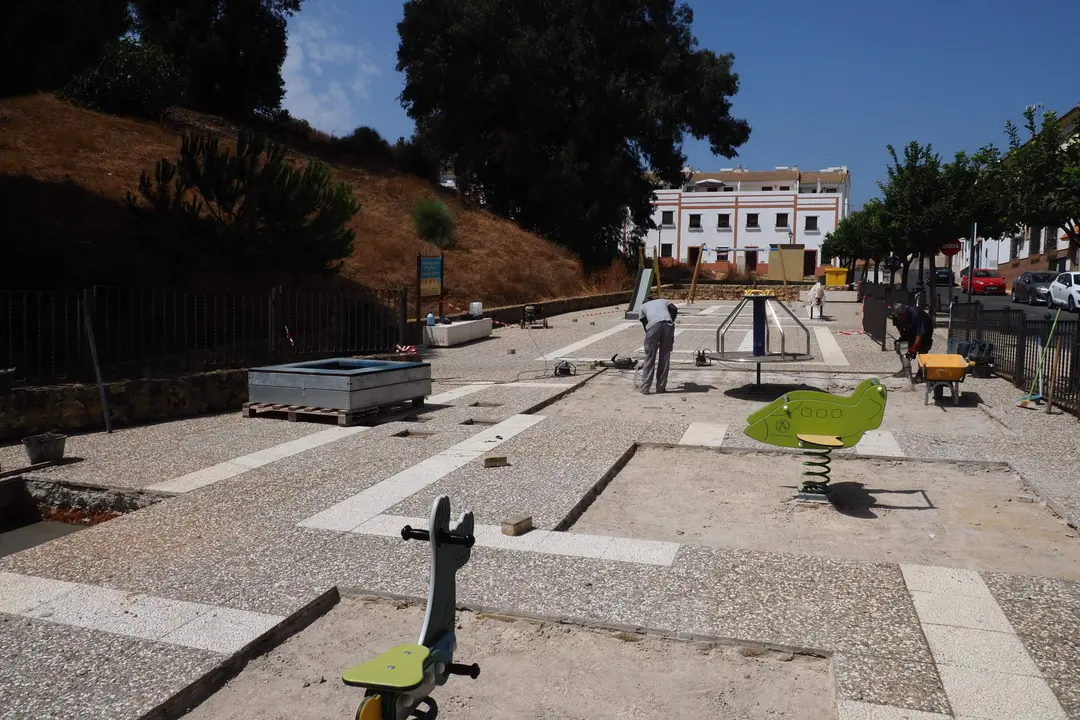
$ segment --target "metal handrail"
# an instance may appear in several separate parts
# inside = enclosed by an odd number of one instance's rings
[[[806,327],[788,307],[782,303],[779,303],[781,307],[795,322],[804,333],[806,340],[806,355],[810,355],[810,347],[811,347],[809,330]]]
[[[720,355],[724,355],[724,339],[727,331],[749,299],[745,296],[734,309],[717,328],[716,337],[716,341],[717,351]]]

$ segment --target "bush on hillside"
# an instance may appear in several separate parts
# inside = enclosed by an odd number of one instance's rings
[[[426,198],[416,204],[413,215],[414,226],[418,235],[424,240],[433,244],[442,249],[451,249],[454,245],[454,221],[451,212],[445,203],[432,198]]]
[[[158,46],[138,42],[130,38],[122,38],[107,46],[99,61],[91,68],[73,79],[61,94],[89,108],[112,114],[132,116],[158,120],[170,106],[181,100],[183,87],[182,78],[171,56]]]
[[[349,184],[332,182],[330,167],[312,159],[302,171],[286,162],[286,147],[247,130],[238,135],[235,151],[219,148],[217,137],[190,133],[184,135],[178,162],[158,161],[153,176],[144,171],[139,180],[138,197],[128,192],[126,200],[130,207],[140,210],[139,196],[154,214],[174,222],[193,251],[205,255],[216,254],[235,269],[273,269],[297,272],[306,272],[336,269],[336,262],[352,254],[354,234],[346,225],[359,209]]]
[[[388,166],[392,165],[394,161],[394,153],[389,143],[373,128],[361,126],[348,135],[337,140],[336,145],[342,153],[353,156],[361,160]]]
[[[438,181],[440,166],[438,158],[424,143],[415,136],[407,140],[403,137],[399,138],[393,149],[395,164],[398,170],[416,176],[433,183]]]

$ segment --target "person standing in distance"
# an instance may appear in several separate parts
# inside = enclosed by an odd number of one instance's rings
[[[674,342],[675,321],[677,314],[677,307],[667,300],[656,298],[642,304],[640,320],[645,329],[644,349],[645,355],[641,372],[641,381],[638,389],[643,394],[648,394],[655,376],[656,393],[666,393],[666,388],[672,351]]]

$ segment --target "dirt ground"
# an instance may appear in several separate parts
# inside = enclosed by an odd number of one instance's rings
[[[1018,496],[1030,496],[1013,472],[985,466],[837,458],[832,462],[832,482],[837,506],[808,506],[791,500],[801,478],[801,456],[757,453],[722,453],[690,448],[643,448],[635,456],[572,528],[578,532],[760,550],[847,557],[861,560],[927,564],[1043,575],[1080,581],[1080,541],[1076,532],[1038,502],[1022,502]]]
[[[480,678],[453,677],[433,694],[439,705],[439,720],[513,718],[555,720],[642,720],[660,717],[819,719],[835,715],[829,664],[825,659],[787,654],[749,647],[714,646],[464,612],[459,614],[457,662],[480,664]],[[400,643],[415,641],[423,620],[423,606],[347,596],[325,616],[265,656],[256,659],[232,682],[186,716],[192,720],[321,720],[353,718],[363,691],[345,686],[340,679],[342,671]]]

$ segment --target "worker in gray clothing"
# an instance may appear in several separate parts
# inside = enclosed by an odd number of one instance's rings
[[[675,305],[664,299],[652,299],[642,305],[640,319],[645,329],[644,351],[645,355],[641,372],[640,393],[648,394],[655,375],[657,393],[666,392],[670,360],[674,339],[674,322],[677,315],[677,309]]]

